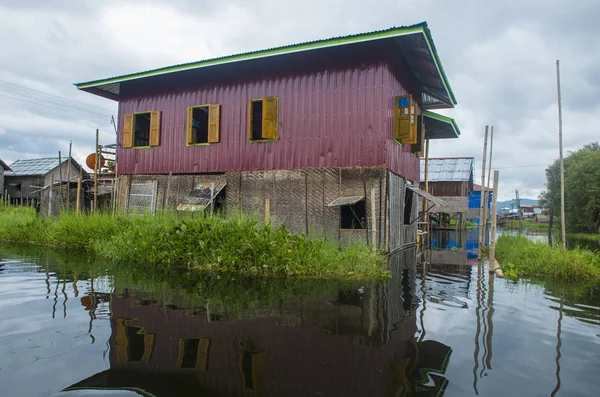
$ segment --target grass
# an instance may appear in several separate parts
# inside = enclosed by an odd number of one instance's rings
[[[233,272],[246,275],[277,276],[368,278],[386,276],[384,257],[364,246],[349,246],[340,250],[336,242],[320,240],[289,232],[285,227],[265,224],[256,217],[238,214],[233,216],[203,216],[199,214],[166,214],[133,216],[102,214],[79,216],[66,212],[55,218],[39,218],[31,208],[0,206],[0,241],[6,241],[49,246],[81,252],[102,258],[129,262],[144,266],[156,265],[171,266],[181,266],[205,272]]]
[[[526,229],[538,231],[548,231],[548,224],[546,223],[540,223],[532,222],[524,219],[523,224],[523,228]],[[517,220],[509,220],[503,227],[510,229],[518,229],[519,227],[519,221]]]
[[[502,235],[497,239],[496,256],[507,276],[513,278],[528,276],[544,276],[552,279],[572,281],[590,279],[600,279],[600,254],[579,248],[564,250],[557,246],[551,246],[542,242],[534,242],[523,236]]]

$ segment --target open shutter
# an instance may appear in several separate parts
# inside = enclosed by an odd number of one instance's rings
[[[219,143],[220,116],[220,104],[209,105],[209,116],[208,143]]]
[[[248,139],[251,140],[253,139],[252,130],[253,121],[252,108],[252,103],[253,101],[251,97],[248,102]]]
[[[149,146],[159,146],[160,138],[160,111],[152,111],[150,121],[150,139]]]
[[[413,114],[414,108],[410,94],[405,96],[400,96],[395,98],[395,109],[394,132],[394,138],[402,141],[403,144],[409,144],[417,142],[411,137],[411,126],[415,124]]]
[[[262,133],[262,139],[277,140],[277,117],[278,113],[277,104],[277,98],[273,97],[264,97],[263,100],[263,110]]]
[[[123,136],[122,147],[125,148],[131,148],[133,143],[133,114],[124,114],[123,132]]]
[[[145,363],[149,363],[152,351],[153,350],[154,340],[155,335],[153,334],[144,334],[144,353],[142,357],[141,362]]]
[[[410,125],[408,137],[402,143],[411,144],[416,144],[418,140],[417,134],[418,128],[418,107],[417,103],[412,103],[411,109],[410,120]]]
[[[116,347],[116,354],[118,363],[126,363],[128,360],[128,341],[126,327],[124,323],[125,319],[123,318],[118,318],[116,322],[117,324],[117,333],[115,341]]]
[[[195,368],[198,370],[205,371],[207,370],[208,358],[208,351],[210,343],[210,338],[200,338],[199,340],[196,360],[196,364]]]
[[[189,106],[187,110],[187,117],[186,136],[186,140],[187,144],[192,144],[193,142],[193,107]]]
[[[413,152],[419,157],[424,157],[425,135],[425,126],[423,120],[423,116],[419,115],[417,118],[417,142],[413,148]]]

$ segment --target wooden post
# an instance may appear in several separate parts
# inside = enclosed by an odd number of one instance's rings
[[[372,224],[371,230],[372,234],[371,239],[373,251],[377,250],[376,241],[377,235],[377,231],[375,226],[376,224],[375,219],[376,221],[376,216],[375,195],[375,188],[371,188],[371,193],[370,197],[371,203],[371,226]]]
[[[62,167],[62,160],[61,151],[58,152],[59,158],[59,188],[58,190],[61,203],[61,209],[62,211],[62,206],[64,206],[64,190],[63,186]]]
[[[490,182],[492,163],[493,137],[494,128],[492,125],[490,128],[490,139],[489,160],[489,164],[488,168],[487,181],[485,193],[484,217],[484,236],[487,235],[487,225],[489,217],[489,207],[488,209],[489,195]]]
[[[81,193],[82,179],[81,174],[78,178],[77,184],[76,201],[76,214],[79,215],[80,213],[80,205]]]
[[[566,227],[565,204],[565,191],[564,187],[565,183],[564,178],[564,164],[563,151],[562,128],[562,117],[561,94],[560,79],[559,60],[556,61],[557,77],[558,108],[559,120],[559,143],[560,165],[561,189],[561,233],[563,249],[566,249]]]
[[[96,142],[95,151],[94,174],[94,195],[93,212],[96,213],[97,209],[98,186],[98,171],[100,158],[99,157],[99,129],[96,129]]]
[[[264,214],[265,223],[267,223],[269,222],[270,214],[270,199],[265,199],[265,216]]]
[[[54,176],[52,173],[51,177],[51,181],[49,193],[48,208],[48,216],[52,216],[52,207],[53,189],[54,180]]]
[[[68,159],[67,178],[67,197],[66,206],[68,212],[70,208],[70,190],[71,172],[71,168],[72,164],[71,160],[72,152],[72,140],[69,145],[69,155]]]
[[[483,222],[484,204],[485,175],[486,161],[487,150],[488,132],[488,127],[486,124],[485,129],[484,141],[482,163],[481,188],[480,201],[479,224],[479,229],[478,233],[479,237],[478,246],[478,259],[481,259],[482,255],[482,251],[485,240],[485,236],[483,231],[484,227],[482,223]]]
[[[215,185],[213,181],[211,184],[210,192],[211,196],[210,205],[211,213],[211,217],[214,213],[214,189]]]
[[[496,214],[497,210],[497,199],[498,191],[499,175],[499,171],[495,169],[494,173],[492,197],[492,208],[490,216],[491,216],[491,228],[490,233],[491,235],[490,240],[489,261],[490,265],[493,265],[495,258],[496,232],[496,226],[497,218]]]

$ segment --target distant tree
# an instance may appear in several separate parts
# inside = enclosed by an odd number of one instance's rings
[[[600,146],[598,142],[587,144],[580,150],[570,153],[564,158],[565,176],[565,205],[566,227],[569,232],[598,232],[600,228]],[[539,200],[544,212],[547,213],[553,196],[554,198],[555,218],[560,216],[560,165],[558,159],[546,169],[546,190],[540,194]]]

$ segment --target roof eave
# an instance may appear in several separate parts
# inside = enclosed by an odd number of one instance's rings
[[[447,124],[453,129],[455,136],[445,139],[458,138],[460,135],[460,131],[457,124],[454,119],[430,111],[425,110],[422,112],[422,116],[428,118],[442,122]]]

